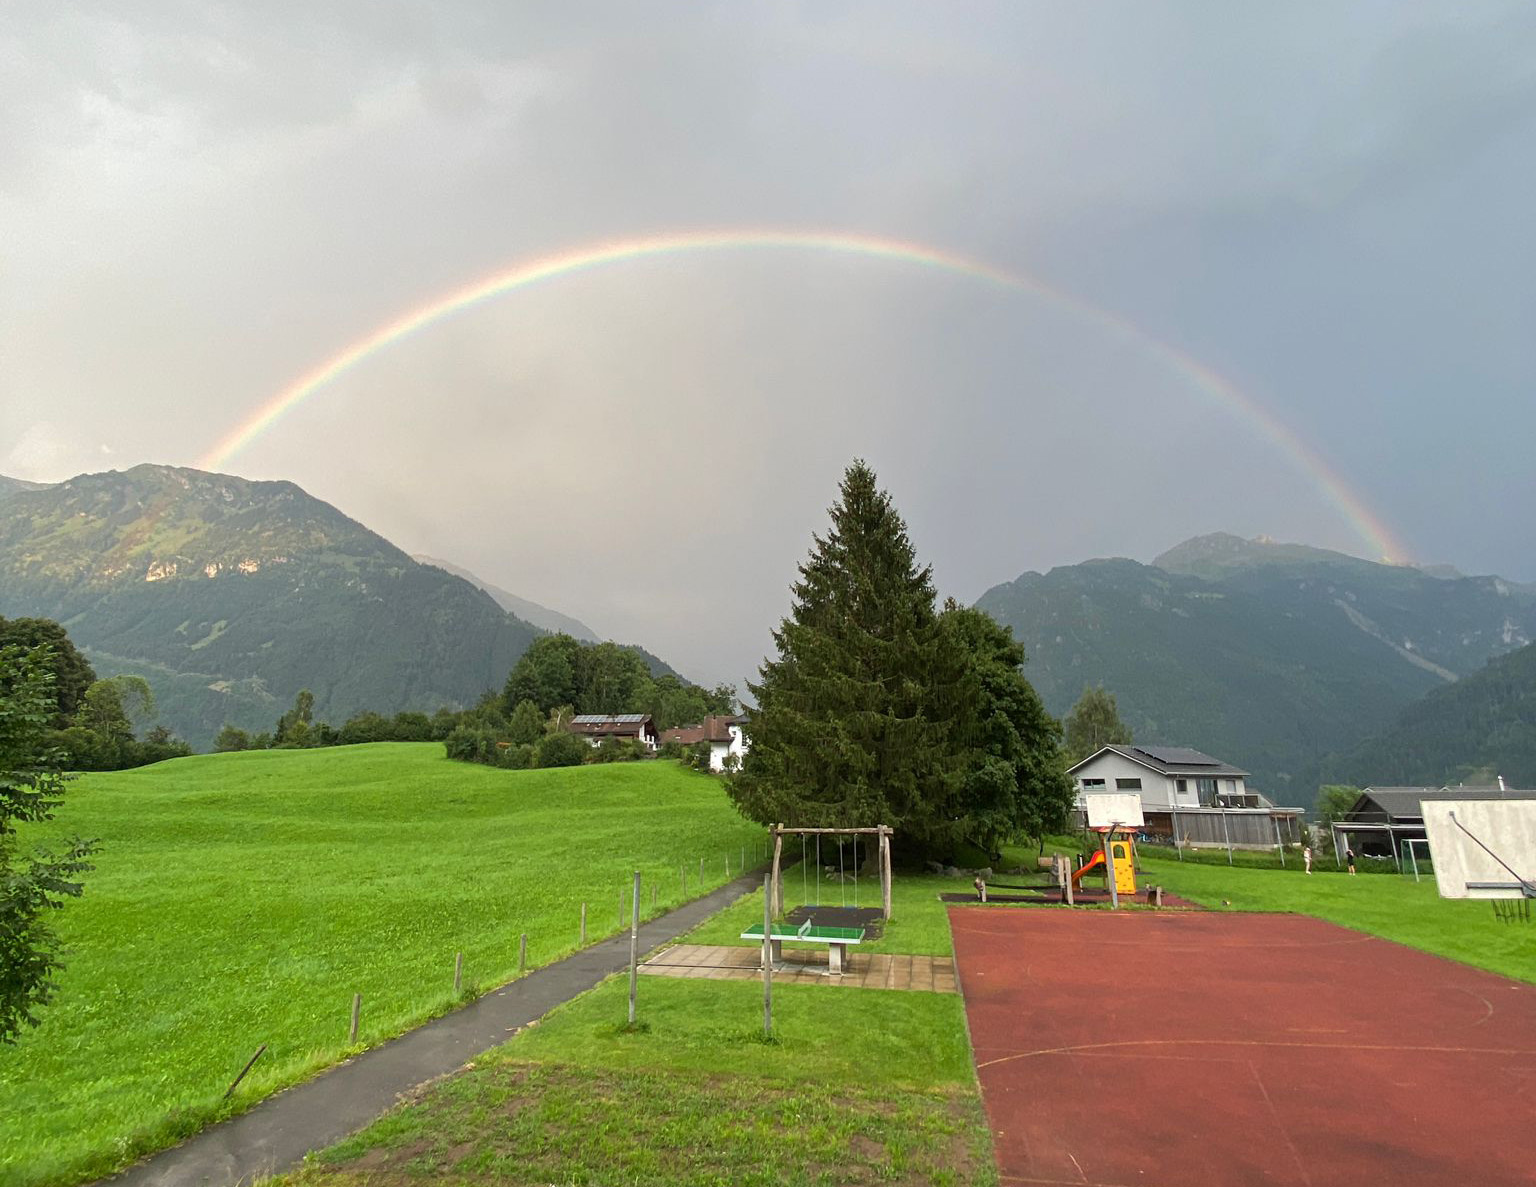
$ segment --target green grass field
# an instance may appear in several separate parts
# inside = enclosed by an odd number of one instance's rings
[[[73,1183],[118,1167],[345,1055],[352,994],[364,995],[360,1044],[374,1043],[451,1006],[454,952],[464,952],[466,982],[487,989],[516,975],[519,934],[529,934],[529,965],[546,964],[577,947],[580,903],[590,902],[589,939],[619,930],[619,899],[636,867],[659,889],[658,912],[682,901],[679,867],[686,866],[689,898],[698,893],[701,856],[708,888],[739,872],[743,845],[750,865],[763,832],[736,815],[717,781],[662,761],[516,773],[445,761],[440,744],[382,744],[321,750],[198,756],[135,771],[87,776],[72,784],[54,830],[99,837],[103,846],[83,897],[58,914],[57,925],[73,953],[42,1026],[0,1055],[0,1182],[20,1185]],[[227,1106],[219,1096],[262,1042],[270,1049]]]
[[[1251,911],[1288,911],[1304,913],[1514,978],[1536,982],[1536,924],[1500,923],[1487,902],[1440,899],[1432,877],[1415,884],[1411,878],[1395,876],[1350,876],[1329,871],[1306,875],[1295,868],[1286,871],[1155,860],[1143,860],[1144,878],[1190,900],[1215,909]]]
[[[422,1097],[311,1160],[309,1168],[278,1183],[329,1187],[430,1176],[435,1183],[658,1185],[899,1183],[945,1185],[996,1183],[989,1137],[974,1079],[962,1000],[956,995],[781,984],[774,991],[775,1041],[763,1042],[761,984],[645,977],[639,982],[639,1029],[625,1028],[627,981],[616,977],[554,1012],[466,1072],[429,1089]]]

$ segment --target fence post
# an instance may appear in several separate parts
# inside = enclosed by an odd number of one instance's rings
[[[355,992],[352,1004],[350,1022],[350,1028],[349,1043],[356,1044],[359,1026],[362,995]]]
[[[701,856],[699,863],[699,884],[701,891],[705,881],[705,858]]]
[[[763,977],[764,1032],[766,1037],[772,1037],[772,923],[771,876],[764,879],[764,925],[762,951]]]
[[[527,955],[527,933],[520,934],[519,953],[519,972],[520,974],[526,971]]]
[[[453,987],[453,992],[456,997],[460,994],[462,983],[462,971],[463,957],[462,950],[456,953],[454,970]]]
[[[580,945],[585,946],[587,939],[587,904],[584,900],[581,905],[580,914]]]
[[[628,1023],[633,1026],[636,1019],[637,978],[638,962],[638,933],[640,913],[641,885],[641,874],[637,869],[633,875],[633,890],[630,944],[630,969],[628,1015]]]
[[[681,895],[683,901],[686,901],[687,896],[686,887],[686,870],[685,866],[680,865]]]

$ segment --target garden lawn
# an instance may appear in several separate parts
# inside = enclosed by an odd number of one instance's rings
[[[324,1187],[430,1178],[434,1183],[589,1184],[598,1187],[639,1184],[995,1184],[989,1134],[972,1073],[962,1000],[955,995],[782,985],[774,990],[775,1039],[762,1041],[762,986],[754,983],[643,978],[639,987],[639,1029],[625,1028],[627,981],[616,977],[558,1010],[498,1050],[340,1145],[311,1157],[309,1168],[274,1185]]]
[[[466,984],[489,989],[517,974],[518,936],[527,932],[529,965],[550,963],[577,947],[580,903],[590,902],[589,940],[615,933],[633,869],[644,873],[647,917],[681,902],[680,866],[686,866],[689,898],[739,873],[742,847],[755,865],[763,831],[738,817],[718,781],[661,761],[517,772],[446,761],[441,744],[401,744],[196,756],[128,772],[89,775],[70,785],[60,817],[47,831],[99,837],[102,847],[84,893],[54,918],[71,954],[56,1000],[15,1047],[0,1050],[0,1183],[65,1184],[104,1174],[345,1056],[352,994],[363,994],[360,1045],[373,1044],[451,1006],[454,953],[463,951]],[[229,1104],[219,1101],[226,1087],[261,1042],[269,1048]],[[33,828],[22,842],[46,838]]]
[[[1363,875],[1353,877],[1329,871],[1306,875],[1299,869],[1284,870],[1232,867],[1143,858],[1144,878],[1192,901],[1217,909],[1252,911],[1283,911],[1303,913],[1521,980],[1536,981],[1536,925],[1498,922],[1488,902],[1441,899],[1432,875],[1417,883],[1407,876]]]

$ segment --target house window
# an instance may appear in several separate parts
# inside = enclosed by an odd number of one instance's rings
[[[1215,806],[1215,800],[1217,788],[1217,781],[1213,778],[1198,778],[1196,782],[1200,806]]]
[[[1180,778],[1176,780],[1176,789],[1178,797],[1184,797],[1187,793],[1187,779]]]
[[[1142,788],[1142,782],[1140,778],[1117,778],[1115,782],[1117,791],[1131,791],[1140,792]]]
[[[1094,791],[1102,791],[1105,787],[1105,780],[1101,778],[1093,779],[1085,779],[1081,781],[1082,787],[1085,792]]]

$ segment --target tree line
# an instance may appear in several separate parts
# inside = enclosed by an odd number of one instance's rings
[[[12,647],[21,653],[37,653],[49,674],[49,710],[44,727],[46,747],[62,752],[64,768],[82,771],[115,770],[139,766],[192,753],[190,747],[160,722],[152,689],[142,677],[120,674],[99,680],[91,664],[74,645],[63,626],[51,620],[36,618],[0,619],[0,648]]]
[[[658,732],[701,721],[705,716],[733,712],[736,700],[735,688],[725,684],[709,689],[688,683],[670,672],[654,676],[641,656],[631,649],[612,643],[586,644],[563,632],[536,639],[511,670],[501,692],[465,714],[445,740],[449,757],[515,769],[637,759],[648,753],[640,744],[615,741],[595,747],[566,730],[571,717],[578,714],[649,714]],[[667,757],[686,757],[680,749],[667,751]]]

